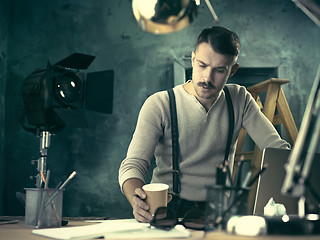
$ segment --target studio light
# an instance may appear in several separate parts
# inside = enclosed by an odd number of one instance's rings
[[[29,75],[25,80],[22,87],[22,94],[24,102],[24,109],[21,118],[22,126],[28,131],[36,133],[36,131],[48,131],[52,133],[60,131],[67,125],[75,127],[86,127],[88,126],[85,114],[85,110],[94,111],[104,113],[112,113],[113,87],[113,81],[114,75],[113,70],[108,70],[99,72],[87,73],[85,71],[96,57],[79,53],[75,53],[53,65],[48,61],[46,69],[37,69]]]
[[[190,25],[190,24],[194,19],[197,15],[197,9],[200,4],[200,0],[147,0],[149,1],[141,0],[132,0],[132,7],[134,16],[138,24],[144,31],[156,34],[165,34],[175,32],[181,30]],[[209,0],[205,0],[208,7],[210,11],[213,16],[215,21],[219,21],[211,5]]]
[[[32,72],[25,80],[22,87],[22,94],[24,103],[24,107],[21,116],[21,124],[24,129],[33,133],[40,138],[40,155],[38,159],[31,162],[37,163],[37,168],[38,174],[34,177],[38,188],[42,186],[43,180],[40,173],[46,174],[46,164],[47,154],[51,139],[51,135],[55,134],[60,131],[67,125],[74,127],[81,128],[87,127],[86,110],[108,114],[112,113],[113,95],[113,86],[114,74],[113,70],[94,72],[86,74],[85,71],[96,57],[79,53],[75,53],[53,65],[48,61],[46,68],[38,69]]]

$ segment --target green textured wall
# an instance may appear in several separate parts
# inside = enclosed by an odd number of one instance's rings
[[[181,59],[192,51],[196,37],[203,28],[213,25],[213,20],[203,0],[199,9],[199,14],[191,26],[179,32],[168,35],[154,35],[141,31],[133,20],[130,0],[107,1],[99,0],[84,1],[80,0],[51,1],[46,0],[11,0],[8,17],[1,17],[1,29],[0,34],[1,48],[0,67],[7,71],[7,76],[0,72],[0,107],[1,147],[1,163],[5,162],[4,180],[0,183],[4,188],[3,211],[4,215],[24,215],[24,210],[15,197],[16,192],[23,192],[25,187],[33,185],[29,176],[35,173],[35,167],[30,164],[31,159],[38,158],[39,146],[39,139],[31,133],[24,131],[19,122],[19,116],[23,106],[20,89],[25,77],[38,67],[44,67],[49,57],[52,64],[77,51],[96,56],[88,71],[96,71],[114,69],[115,75],[113,115],[106,115],[88,112],[89,129],[66,128],[53,137],[49,150],[47,164],[51,172],[51,181],[52,187],[75,170],[79,173],[66,190],[64,194],[64,216],[89,216],[132,217],[132,211],[120,191],[117,181],[117,174],[120,163],[124,157],[134,129],[139,109],[146,97],[156,91],[168,88],[173,84],[172,65],[174,58]],[[219,24],[226,26],[238,33],[242,41],[240,64],[248,67],[275,66],[279,68],[279,77],[291,79],[291,83],[283,88],[286,96],[298,126],[299,126],[320,58],[320,50],[319,46],[320,30],[310,19],[289,0],[249,0],[245,1],[233,0],[220,0],[211,2],[220,19]],[[9,30],[4,32],[7,24],[9,20]],[[8,48],[4,47],[8,40]]]
[[[0,10],[0,110],[0,167],[0,215],[3,215],[4,188],[5,170],[4,148],[5,136],[4,131],[5,125],[5,91],[7,75],[7,47],[8,27],[9,13],[8,15],[9,9],[9,0],[2,0]]]

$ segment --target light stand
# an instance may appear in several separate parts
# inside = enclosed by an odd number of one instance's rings
[[[308,189],[319,203],[319,197],[309,183],[310,172],[318,145],[320,136],[320,64],[318,70],[310,95],[302,121],[299,133],[295,144],[289,156],[288,161],[285,167],[286,175],[282,187],[281,192],[286,195],[299,198],[298,203],[298,215],[293,219],[292,223],[301,228],[301,234],[319,234],[320,220],[320,213],[306,214],[306,194]],[[292,231],[293,227],[288,230]]]
[[[295,197],[299,197],[299,217],[305,217],[305,194],[308,187],[308,179],[319,141],[320,135],[320,64],[319,66],[315,81],[312,88],[300,129],[295,145],[289,157],[286,167],[286,174],[281,191],[285,194]]]
[[[48,148],[50,147],[51,139],[51,133],[48,131],[41,131],[38,137],[40,138],[40,157],[36,160],[32,160],[32,164],[35,164],[37,161],[37,168],[38,174],[35,176],[36,180],[36,187],[39,188],[42,186],[43,180],[41,175],[41,171],[46,177],[46,164]]]

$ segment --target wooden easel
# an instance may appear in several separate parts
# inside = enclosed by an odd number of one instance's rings
[[[293,146],[296,140],[298,133],[298,131],[286,99],[283,91],[281,85],[288,83],[291,80],[285,79],[272,78],[252,86],[247,89],[251,94],[256,101],[267,118],[275,125],[283,124],[286,131],[287,136],[290,143]],[[256,145],[252,152],[242,152],[243,144],[245,139],[246,133],[245,129],[241,129],[239,135],[237,144],[235,161],[233,171],[233,179],[235,174],[238,161],[243,160],[251,160],[251,170],[254,176],[261,168],[262,152]],[[249,197],[249,205],[248,214],[252,214],[254,205],[257,187],[257,181],[252,185]],[[266,97],[263,105],[258,94],[266,92]],[[277,109],[279,114],[275,115]]]

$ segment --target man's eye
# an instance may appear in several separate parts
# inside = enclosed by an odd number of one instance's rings
[[[224,73],[226,71],[223,69],[216,69],[216,72],[220,73]]]

